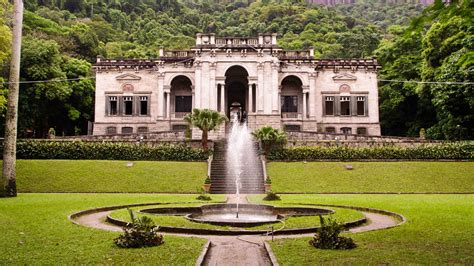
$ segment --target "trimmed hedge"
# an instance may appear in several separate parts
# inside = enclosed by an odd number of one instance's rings
[[[341,146],[319,147],[295,147],[272,151],[268,157],[269,160],[280,161],[302,161],[325,160],[369,160],[373,159],[376,160],[399,159],[410,160],[449,159],[459,160],[466,159],[470,160],[474,159],[474,144],[470,143],[446,143],[448,144],[430,145],[425,145],[410,147],[387,146],[369,147],[353,147]]]
[[[156,146],[140,145],[124,143],[96,142],[75,142],[53,141],[35,141],[30,140],[26,141],[19,141],[17,144],[17,159],[74,159],[103,160],[146,160],[169,161],[202,161],[207,159],[208,155],[202,149],[198,149],[183,145],[179,145],[165,144]]]

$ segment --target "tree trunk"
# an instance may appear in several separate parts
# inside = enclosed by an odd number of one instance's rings
[[[3,170],[0,185],[0,195],[3,196],[12,197],[16,196],[16,152],[17,130],[18,109],[19,87],[19,77],[21,53],[22,22],[23,18],[23,0],[14,0],[13,34],[12,43],[12,57],[10,67],[9,90],[8,94],[7,111],[5,122],[4,151],[3,154]]]
[[[208,150],[208,131],[206,130],[202,130],[202,146],[205,152],[209,151]]]

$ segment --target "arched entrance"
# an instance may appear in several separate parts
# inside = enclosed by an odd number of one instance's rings
[[[231,119],[231,112],[234,113],[240,111],[240,115],[245,111],[246,115],[248,112],[248,73],[244,67],[238,66],[232,66],[227,70],[225,74],[226,78],[225,82],[226,92],[226,115]]]

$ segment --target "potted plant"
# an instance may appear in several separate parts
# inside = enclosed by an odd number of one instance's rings
[[[209,177],[207,177],[204,182],[203,188],[206,193],[209,193],[212,182],[211,178]]]
[[[267,194],[270,190],[271,192],[271,186],[272,182],[269,176],[268,175],[265,181],[265,191]]]

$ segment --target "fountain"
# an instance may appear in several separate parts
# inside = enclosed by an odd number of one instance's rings
[[[254,169],[259,165],[254,165],[259,159],[252,147],[253,144],[252,137],[247,126],[246,121],[240,122],[238,116],[234,113],[232,120],[232,126],[227,145],[227,168],[230,178],[233,178],[236,186],[236,196],[237,200],[236,205],[236,218],[239,219],[240,187],[241,189],[241,175],[246,167],[248,172],[250,169]],[[247,173],[254,177],[258,176],[254,173]]]

